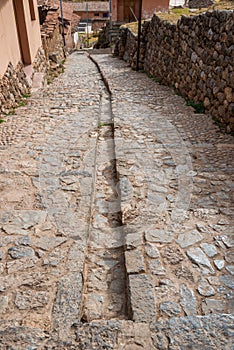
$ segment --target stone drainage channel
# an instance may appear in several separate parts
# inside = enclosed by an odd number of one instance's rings
[[[104,319],[129,319],[129,314],[127,298],[127,284],[124,251],[124,245],[125,241],[122,223],[121,204],[120,192],[118,184],[118,175],[116,169],[116,163],[114,137],[114,127],[112,113],[111,93],[103,77],[100,83],[101,92],[100,97],[100,107],[97,134],[97,140],[95,152],[95,162],[93,190],[91,201],[91,211],[83,275],[83,289],[81,311],[81,318],[82,322],[89,322],[93,320]],[[98,66],[94,60],[90,58],[96,65],[102,77]]]

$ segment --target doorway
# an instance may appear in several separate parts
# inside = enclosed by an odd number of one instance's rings
[[[32,63],[29,44],[28,36],[25,17],[24,5],[23,0],[13,0],[13,4],[14,8],[16,22],[18,35],[19,43],[20,45],[21,57],[24,65],[29,65]]]
[[[137,1],[133,0],[125,0],[124,3],[124,21],[131,22],[135,21],[135,19],[134,15],[136,15],[135,10]]]

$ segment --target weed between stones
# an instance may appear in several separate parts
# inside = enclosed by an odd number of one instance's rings
[[[192,100],[190,100],[186,98],[185,101],[186,99],[186,105],[189,106],[193,107],[195,111],[196,114],[201,114],[205,113],[205,108],[202,102],[196,102]]]

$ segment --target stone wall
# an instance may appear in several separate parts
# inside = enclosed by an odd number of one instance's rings
[[[9,113],[13,109],[18,106],[19,102],[23,95],[30,93],[30,82],[32,77],[26,77],[26,76],[22,62],[19,62],[15,68],[10,61],[7,69],[3,77],[0,76],[0,113]],[[32,76],[36,72],[46,72],[47,68],[47,63],[44,51],[41,47],[38,51],[36,56],[32,65]]]
[[[213,5],[214,4],[214,0],[191,0],[188,2],[189,8],[208,8],[208,7]]]
[[[20,63],[14,68],[10,62],[4,76],[0,80],[0,112],[4,113],[8,113],[12,109],[17,106],[18,102],[23,95],[29,92],[30,87],[23,69],[23,65]]]
[[[62,72],[63,68],[62,66],[62,62],[64,61],[66,56],[64,48],[63,39],[60,30],[60,26],[59,21],[58,21],[53,24],[53,25],[50,30],[48,30],[44,33],[43,31],[42,34],[42,42],[46,57],[48,66],[48,70],[47,71],[49,80],[54,77],[58,76],[58,74]]]
[[[156,78],[163,84],[173,86],[183,96],[195,102],[204,104],[205,111],[211,115],[225,126],[228,131],[234,131],[234,73],[233,69],[234,63],[234,42],[233,38],[234,30],[234,11],[213,11],[190,17],[182,16],[177,25],[161,20],[158,16],[153,16],[152,20],[143,24],[140,60],[140,68],[145,70],[148,74]],[[115,49],[115,54],[130,62],[131,66],[135,69],[136,61],[137,37],[131,33],[126,27],[123,27]]]
[[[36,56],[32,64],[32,69],[29,71],[31,76],[26,76],[23,65],[20,61],[15,68],[10,61],[6,71],[3,77],[0,76],[0,113],[9,113],[13,109],[19,105],[19,102],[22,96],[29,93],[32,82],[33,74],[37,72],[45,73],[50,80],[52,77],[57,76],[63,70],[61,62],[64,60],[65,56],[62,38],[59,27],[59,23],[57,22],[51,35],[46,35],[42,36],[43,49],[42,46],[38,51]]]
[[[46,57],[44,49],[41,47],[38,51],[33,63],[33,68],[34,72],[43,72],[43,73],[47,71],[48,67],[48,61]]]

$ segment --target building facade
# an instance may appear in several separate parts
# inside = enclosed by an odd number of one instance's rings
[[[41,65],[44,58],[41,48],[41,40],[39,19],[37,7],[37,0],[0,0],[0,45],[1,49],[0,70],[0,111],[4,112],[16,106],[17,102],[22,94],[28,89],[28,82],[25,75],[25,71],[32,75],[34,67],[37,71],[41,69]],[[32,67],[31,68],[27,70],[28,67]],[[26,70],[23,69],[27,66]]]
[[[81,23],[85,23],[86,22],[91,24],[91,29],[95,32],[99,30],[100,28],[104,27],[109,19],[109,13],[110,5],[108,1],[82,1],[73,4],[73,9],[74,13],[78,15],[81,19]]]
[[[112,0],[112,16],[113,22],[129,22],[136,21],[136,20],[139,16],[139,0]],[[169,8],[169,0],[143,0],[142,3],[142,17],[143,19],[150,18],[155,12],[162,11],[167,11]]]
[[[37,54],[38,50],[41,46],[41,41],[40,28],[37,7],[37,0],[1,0],[0,5],[0,45],[2,49],[1,52],[0,69],[0,73],[2,76],[5,72],[10,61],[14,67],[21,61],[24,65],[28,65],[32,64]]]

